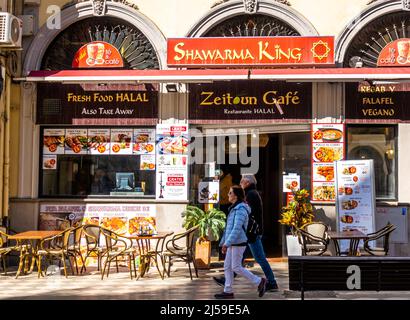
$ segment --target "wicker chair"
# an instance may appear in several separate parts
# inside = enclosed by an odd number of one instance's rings
[[[386,226],[377,231],[373,233],[368,234],[368,238],[364,243],[364,248],[363,246],[364,251],[361,252],[362,255],[383,256],[387,256],[389,251],[389,239],[391,234],[396,228],[397,227],[392,224],[388,223]],[[375,247],[370,245],[370,242],[378,240],[378,239],[382,239],[383,243],[383,247]]]
[[[80,272],[82,273],[86,268],[86,262],[89,257],[93,255],[97,256],[98,262],[97,270],[101,270],[101,257],[107,248],[102,247],[100,241],[102,233],[102,228],[97,225],[89,224],[82,227],[82,231],[86,240],[86,255],[83,261],[84,261],[83,265]]]
[[[165,249],[162,256],[163,256],[164,274],[167,273],[168,277],[170,276],[170,269],[172,262],[173,258],[179,259],[184,261],[188,264],[190,275],[192,281],[192,273],[190,263],[192,263],[195,271],[196,277],[198,277],[198,273],[194,253],[194,236],[199,226],[194,226],[196,227],[191,228],[184,232],[176,234],[169,240],[166,242]],[[185,246],[182,246],[178,243],[181,241],[185,241]],[[168,257],[168,270],[166,267],[167,259]]]
[[[16,251],[20,251],[21,247],[18,247],[17,244],[13,245],[9,245],[11,240],[8,239],[10,235],[6,233],[6,229],[2,227],[0,227],[0,259],[2,262],[1,266],[2,266],[4,274],[7,275],[7,267],[6,258],[11,252]]]
[[[68,248],[67,253],[69,257],[73,257],[76,269],[76,273],[79,274],[78,264],[77,259],[77,257],[80,257],[81,262],[86,272],[85,262],[81,252],[81,239],[83,231],[83,227],[82,226],[78,226],[74,228],[73,228],[71,232],[71,233],[73,240],[70,244]]]
[[[110,272],[111,262],[115,260],[117,269],[117,273],[119,271],[118,266],[118,257],[128,257],[129,264],[129,268],[131,280],[133,279],[133,270],[135,277],[137,277],[135,265],[135,256],[136,252],[135,248],[133,248],[131,240],[127,238],[117,234],[115,232],[102,228],[101,230],[102,234],[105,238],[106,247],[105,251],[101,254],[101,259],[106,258],[103,269],[101,279],[103,279],[107,269],[107,278]]]
[[[59,258],[59,263],[63,262],[64,274],[67,279],[67,272],[66,259],[68,259],[72,272],[74,275],[74,270],[70,261],[68,251],[70,234],[74,228],[69,228],[54,236],[45,239],[41,241],[40,245],[40,249],[37,253],[38,271],[38,277],[42,276],[42,258],[44,257],[50,262],[55,258]]]
[[[302,247],[302,255],[331,255],[329,251],[327,250],[329,242],[328,231],[328,226],[322,223],[318,222],[313,222],[303,226],[302,228],[297,230],[299,238],[299,242]]]

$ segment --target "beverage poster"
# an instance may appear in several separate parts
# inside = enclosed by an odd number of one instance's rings
[[[89,145],[88,134],[87,129],[66,129],[65,142],[65,154],[87,154]]]
[[[155,155],[155,129],[134,129],[133,138],[133,153],[136,154],[142,154],[140,155],[150,154]]]
[[[347,161],[336,161],[336,198],[337,228],[339,231],[358,230],[366,234],[374,232],[375,228],[375,221],[374,212],[376,211],[375,198],[375,188],[373,160],[351,160]]]
[[[322,123],[318,124],[312,124],[311,130],[312,152],[312,201],[323,202],[334,202],[336,194],[335,189],[335,172],[334,165],[335,161],[343,160],[344,158],[345,143],[344,138],[344,124],[330,123]]]
[[[219,189],[220,184],[219,181],[205,182],[201,181],[200,183],[199,181],[198,192],[198,202],[207,204],[211,203],[215,204],[219,202],[219,198],[220,188]]]
[[[65,136],[65,129],[44,129],[43,142],[43,154],[64,154]]]
[[[110,147],[111,145],[111,150],[110,154],[113,155],[131,155],[132,153],[132,145],[133,129],[129,129],[125,128],[126,129],[111,129],[111,142]]]
[[[170,200],[187,200],[188,196],[188,138],[188,125],[166,125],[162,124],[157,126],[156,135],[157,180],[156,178],[156,195],[157,199]]]
[[[110,129],[88,129],[88,136],[90,145],[89,146],[90,153],[93,155],[105,155],[110,154],[110,142],[111,136]]]

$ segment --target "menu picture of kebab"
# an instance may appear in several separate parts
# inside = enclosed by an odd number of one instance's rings
[[[68,154],[87,154],[88,152],[89,143],[87,129],[66,129],[65,142],[65,153]]]
[[[110,154],[113,155],[117,155],[132,154],[132,145],[133,129],[111,129],[111,135]]]
[[[111,138],[110,134],[110,129],[88,129],[89,149],[91,154],[96,155],[106,155],[110,153],[110,138]]]
[[[133,140],[133,153],[136,154],[142,154],[140,155],[149,154],[155,154],[155,129],[134,129]]]
[[[127,233],[127,222],[128,218],[124,217],[103,217],[101,222],[101,226],[118,234],[123,235]]]
[[[65,129],[44,129],[43,138],[43,154],[64,154],[65,131]]]
[[[324,181],[329,182],[334,181],[335,177],[334,169],[334,165],[332,164],[318,163],[313,163],[313,176],[314,174],[313,180],[316,181]]]
[[[156,230],[156,221],[155,217],[136,217],[129,219],[129,226],[128,231],[130,235],[152,235],[157,233]]]
[[[43,158],[43,170],[56,170],[57,168],[57,155],[44,155]]]

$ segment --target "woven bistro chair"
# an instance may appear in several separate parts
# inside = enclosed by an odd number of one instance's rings
[[[105,258],[105,262],[103,267],[101,279],[103,279],[107,269],[107,278],[110,272],[111,263],[115,260],[116,264],[117,272],[119,272],[118,263],[118,257],[127,257],[129,264],[129,268],[131,280],[133,279],[133,270],[135,277],[137,277],[135,263],[135,256],[136,252],[135,248],[133,248],[131,240],[116,233],[112,231],[105,229],[101,229],[102,234],[105,238],[106,246],[106,250],[101,254],[101,259]]]
[[[198,273],[194,253],[194,237],[197,230],[199,226],[196,226],[191,228],[184,232],[173,235],[171,239],[166,242],[165,249],[163,253],[164,273],[166,272],[169,278],[170,276],[170,270],[172,263],[172,259],[179,259],[184,261],[188,264],[190,275],[192,281],[192,273],[190,264],[192,263],[195,271],[196,277],[198,277]],[[184,246],[179,243],[182,241],[186,242]],[[168,269],[166,267],[167,260],[168,258]]]
[[[12,240],[9,240],[10,234],[8,234],[6,228],[2,227],[0,227],[0,254],[1,266],[3,269],[4,274],[7,275],[7,263],[6,259],[10,254],[11,253],[15,251],[18,252],[22,250],[27,250],[28,246],[27,245],[23,246],[18,246],[16,242],[16,240],[14,245],[10,245]]]
[[[70,244],[67,251],[68,256],[73,257],[76,269],[76,273],[79,274],[79,272],[77,258],[78,257],[80,258],[82,265],[86,272],[86,268],[84,259],[81,252],[81,240],[83,232],[83,226],[78,226],[74,228],[73,228],[71,232],[72,240],[74,240]]]
[[[331,253],[327,250],[329,242],[328,230],[328,226],[320,222],[313,222],[303,226],[303,227],[297,230],[299,242],[302,247],[302,255],[331,255]]]
[[[364,245],[363,247],[364,251],[361,251],[361,255],[382,256],[387,256],[389,251],[389,241],[391,233],[397,228],[392,224],[388,223],[386,226],[375,232],[367,234],[368,238],[364,241]],[[382,247],[370,246],[370,242],[378,240],[378,239],[382,239]]]
[[[87,224],[82,227],[82,231],[84,235],[86,242],[86,253],[85,257],[83,261],[84,262],[80,272],[82,273],[84,268],[86,271],[86,262],[89,257],[93,255],[97,257],[98,261],[97,270],[101,270],[101,257],[106,249],[105,247],[101,246],[101,241],[102,229],[99,225]]]
[[[38,271],[38,277],[42,276],[42,258],[45,257],[51,263],[55,258],[59,258],[59,264],[63,263],[64,274],[67,279],[67,269],[66,260],[68,260],[73,275],[74,274],[74,270],[69,257],[68,251],[69,243],[69,239],[73,228],[69,228],[56,235],[42,240],[40,244],[40,249],[37,253]]]

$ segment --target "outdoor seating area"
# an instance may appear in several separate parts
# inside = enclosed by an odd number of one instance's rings
[[[150,235],[135,235],[129,236],[121,235],[97,225],[86,224],[67,228],[61,231],[29,231],[13,234],[8,234],[5,228],[0,230],[0,258],[4,276],[11,276],[8,267],[11,256],[18,257],[18,267],[15,274],[15,278],[32,273],[36,267],[38,278],[46,277],[50,266],[58,266],[58,271],[61,267],[65,277],[86,274],[89,267],[100,273],[101,279],[108,278],[112,267],[115,267],[117,274],[123,266],[129,270],[131,280],[141,278],[147,275],[151,267],[155,267],[157,271],[154,276],[159,275],[160,279],[164,280],[165,276],[171,277],[171,266],[176,258],[188,263],[191,280],[192,279],[191,262],[194,267],[196,276],[198,277],[194,256],[194,238],[197,226],[181,233],[167,232],[160,232]]]
[[[360,256],[364,255],[381,256],[387,256],[389,251],[389,241],[391,234],[397,227],[389,223],[379,230],[373,233],[366,234],[358,230],[332,231],[330,227],[321,222],[311,222],[297,229],[298,240],[301,247],[302,256]],[[349,241],[349,246],[345,250],[341,250],[340,240],[345,240]],[[333,243],[333,251],[329,248],[331,243]],[[377,247],[377,243],[381,243],[381,247]],[[362,240],[362,248],[359,247]]]

